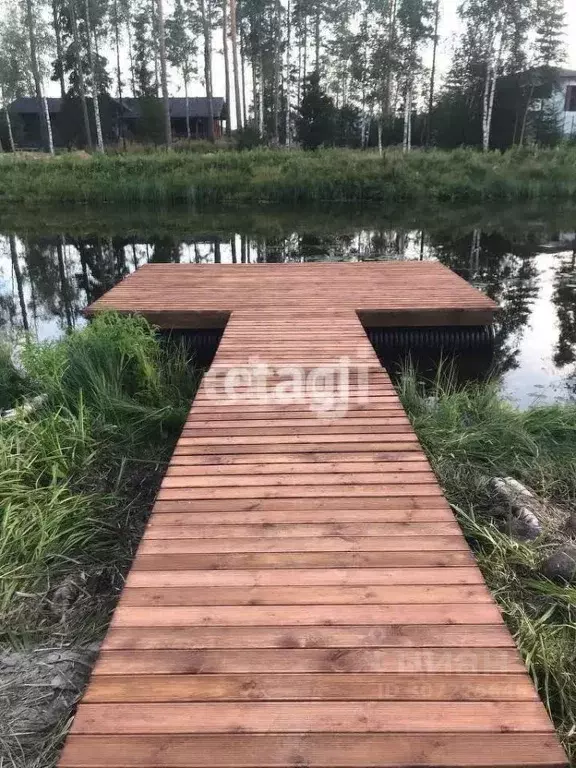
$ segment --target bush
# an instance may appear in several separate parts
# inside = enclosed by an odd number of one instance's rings
[[[21,356],[31,391],[48,395],[45,402],[37,411],[0,421],[0,608],[13,616],[18,612],[23,595],[29,597],[37,590],[37,597],[68,570],[84,568],[95,562],[111,561],[117,569],[122,530],[129,527],[127,509],[133,501],[122,496],[125,486],[130,491],[131,468],[151,462],[147,475],[154,477],[162,458],[167,457],[182,425],[197,384],[196,372],[191,368],[183,347],[172,343],[163,347],[151,327],[142,318],[106,314],[97,317],[90,325],[54,343],[28,342]]]

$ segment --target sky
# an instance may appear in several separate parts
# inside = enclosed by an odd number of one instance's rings
[[[459,27],[457,15],[457,8],[462,0],[442,0],[443,14],[439,30],[440,38],[438,53],[438,67],[440,75],[446,72],[450,63],[454,39]],[[566,39],[566,50],[567,56],[564,66],[576,70],[576,0],[564,0],[567,20]],[[224,70],[222,56],[216,52],[213,63],[214,69],[214,95],[224,95]],[[176,74],[171,72],[170,95],[183,95],[183,89]],[[46,93],[50,96],[59,96],[59,89],[56,83],[46,83]],[[190,95],[195,96],[205,95],[201,82],[196,82],[192,86]],[[431,55],[429,51],[424,55],[425,64],[430,65]],[[169,14],[172,4],[171,0],[166,0],[166,13]],[[220,41],[216,35],[214,40],[215,48],[219,46]],[[5,4],[12,0],[0,0],[0,9]],[[123,79],[127,80],[127,66]],[[112,63],[113,57],[110,51],[109,59]]]

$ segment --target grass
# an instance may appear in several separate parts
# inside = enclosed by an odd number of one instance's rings
[[[134,530],[142,527],[146,492],[153,492],[185,416],[197,382],[182,347],[162,347],[150,326],[141,318],[121,318],[113,314],[99,316],[88,327],[57,342],[45,344],[27,342],[20,352],[23,367],[20,376],[29,393],[46,395],[44,403],[37,411],[0,422],[0,609],[5,620],[5,638],[32,636],[37,639],[53,630],[53,595],[60,585],[76,575],[109,569],[116,574],[128,562],[135,539]]]
[[[576,405],[563,404],[519,410],[502,400],[496,384],[473,385],[457,390],[449,377],[441,374],[431,388],[425,388],[410,370],[400,379],[400,395],[422,444],[472,546],[485,577],[501,608],[538,690],[572,759],[576,759],[576,735],[573,728],[576,715],[576,587],[551,582],[542,575],[541,564],[545,557],[568,539],[563,527],[576,499]],[[495,501],[486,484],[486,477],[512,476],[524,483],[557,509],[544,522],[543,534],[535,542],[521,543],[506,534],[506,511],[495,507]]]
[[[0,157],[0,201],[25,204],[74,202],[83,203],[139,203],[170,204],[181,202],[197,205],[254,203],[307,204],[314,202],[394,203],[410,201],[475,203],[496,200],[574,199],[576,195],[576,148],[562,146],[555,149],[519,149],[507,152],[481,153],[471,149],[415,151],[404,155],[396,149],[387,150],[382,157],[371,151],[333,149],[311,152],[258,149],[249,151],[187,152],[163,152],[83,157],[64,155],[42,159],[7,155]]]
[[[24,394],[26,389],[25,380],[21,373],[16,366],[13,360],[12,350],[10,346],[0,340],[0,413],[5,410],[11,409]]]

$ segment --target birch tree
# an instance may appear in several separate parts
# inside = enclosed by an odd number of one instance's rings
[[[238,27],[237,4],[237,0],[229,0],[230,20],[230,34],[232,57],[232,65],[234,90],[236,121],[236,127],[239,131],[243,126],[242,106],[240,91],[240,78],[238,48],[238,37],[237,33]],[[230,109],[230,104],[227,108]]]
[[[411,150],[412,138],[412,109],[414,97],[414,88],[417,76],[421,68],[421,45],[431,35],[430,21],[433,15],[433,5],[432,0],[399,0],[397,15],[401,35],[402,59],[401,64],[404,75],[403,79],[404,101],[403,117],[404,121],[403,149],[405,152]]]
[[[88,111],[82,57],[82,53],[77,14],[76,0],[69,0],[68,6],[69,16],[69,20],[72,32],[73,42],[72,44],[75,67],[75,76],[78,93],[81,103],[82,114],[84,127],[85,138],[88,149],[92,150],[92,136]]]
[[[46,99],[43,91],[41,67],[38,50],[37,28],[40,20],[40,7],[34,4],[34,0],[25,0],[25,14],[28,37],[30,64],[39,112],[39,116],[43,138],[43,142],[45,147],[50,154],[54,154],[54,150],[50,118]]]
[[[200,15],[202,24],[204,47],[204,71],[205,87],[208,110],[208,137],[209,141],[214,142],[214,123],[213,100],[212,71],[212,0],[199,0]]]
[[[87,49],[91,80],[92,80],[93,106],[97,141],[97,149],[100,153],[104,153],[104,145],[99,103],[99,87],[92,43],[93,32],[90,5],[90,0],[85,0],[85,17],[86,29]]]
[[[21,20],[18,8],[12,7],[0,21],[0,127],[4,122],[8,147],[13,153],[16,149],[15,139],[9,107],[10,103],[16,99],[30,93],[33,87],[29,73],[27,35]]]
[[[229,61],[228,38],[228,4],[227,0],[222,0],[222,33],[223,51],[225,82],[225,102],[227,106],[226,134],[229,138],[231,135],[231,107],[230,96],[231,92],[230,83],[230,68]]]
[[[158,41],[160,64],[160,73],[164,118],[164,123],[165,143],[167,148],[170,148],[172,143],[172,137],[170,111],[168,87],[166,45],[166,39],[164,15],[164,7],[163,0],[156,0],[157,4],[157,20],[159,37]]]
[[[191,138],[189,91],[192,77],[197,74],[196,58],[197,54],[197,37],[199,33],[198,19],[196,13],[188,4],[184,5],[183,0],[175,0],[174,12],[171,18],[166,21],[167,41],[167,55],[169,63],[180,73],[183,82],[185,98],[186,130],[187,138]]]

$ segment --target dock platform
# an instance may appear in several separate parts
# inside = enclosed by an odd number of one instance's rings
[[[390,264],[213,266],[165,265],[144,267],[102,298],[91,308],[139,312],[165,328],[226,327],[215,360],[200,387],[169,466],[88,687],[79,707],[59,763],[61,768],[390,768],[422,766],[481,768],[559,768],[568,762],[510,635],[388,377],[367,339],[361,322],[396,323],[479,324],[492,321],[495,304],[438,264]]]

